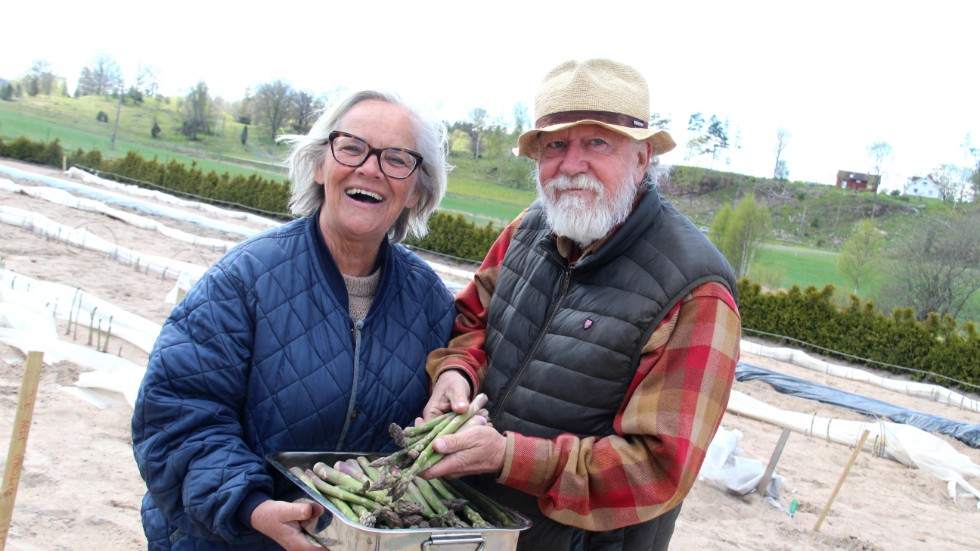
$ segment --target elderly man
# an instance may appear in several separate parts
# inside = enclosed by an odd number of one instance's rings
[[[676,145],[667,132],[649,128],[648,84],[634,68],[606,59],[559,64],[543,79],[535,100],[536,127],[520,136],[517,152],[536,161],[539,198],[506,228],[498,238],[472,280],[456,297],[457,317],[449,346],[430,353],[427,368],[435,384],[423,417],[430,418],[449,409],[461,411],[478,391],[488,394],[489,424],[436,440],[436,450],[447,456],[424,474],[428,477],[472,475],[466,480],[500,502],[526,514],[534,524],[520,535],[519,550],[569,549],[573,541],[587,549],[666,549],[683,499],[690,490],[727,405],[739,352],[740,329],[735,277],[726,260],[690,221],[661,198],[656,189],[656,157]]]

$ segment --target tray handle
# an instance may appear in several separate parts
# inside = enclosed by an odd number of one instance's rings
[[[461,533],[459,534],[432,534],[429,540],[422,543],[421,550],[426,551],[437,546],[468,544],[468,543],[477,544],[474,551],[482,551],[485,546],[485,540],[480,533]]]

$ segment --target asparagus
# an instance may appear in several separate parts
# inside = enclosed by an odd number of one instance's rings
[[[471,524],[474,528],[489,528],[493,526],[484,519],[480,513],[473,507],[459,494],[453,490],[439,478],[429,479],[428,482],[432,487],[443,499],[450,500],[454,502],[461,502],[461,511],[463,515]]]
[[[362,456],[357,456],[356,461],[363,471],[368,477],[372,482],[377,481],[380,475],[380,474],[376,468],[370,465],[370,461],[366,457]]]
[[[392,454],[371,460],[362,456],[334,462],[333,467],[318,461],[311,469],[291,468],[290,472],[315,492],[329,501],[346,517],[365,526],[383,526],[391,528],[420,527],[463,527],[486,528],[495,526],[483,517],[489,515],[502,526],[519,527],[515,519],[487,498],[463,485],[445,483],[439,479],[426,480],[416,476],[441,460],[443,455],[435,451],[433,444],[436,438],[454,433],[477,424],[485,424],[487,396],[480,394],[471,403],[468,411],[462,414],[450,412],[414,426],[403,429],[396,424],[390,425],[389,432],[401,449]]]
[[[372,491],[367,488],[370,484],[368,481],[360,481],[355,478],[329,466],[322,462],[317,462],[313,467],[313,472],[321,479],[343,489],[358,495],[362,495],[382,504],[390,503],[392,499],[389,495],[378,491]]]
[[[466,485],[457,481],[451,480],[446,480],[445,482],[452,489],[477,506],[482,511],[491,517],[496,524],[503,527],[513,528],[519,527],[519,523],[501,507],[485,496]]]
[[[435,492],[430,484],[427,480],[420,478],[414,478],[410,483],[410,487],[416,487],[428,503],[433,510],[437,513],[438,517],[443,524],[453,527],[470,527],[456,516],[454,511],[447,507]]]
[[[312,481],[317,489],[322,494],[327,497],[333,497],[341,499],[349,503],[354,503],[359,504],[371,510],[381,508],[380,504],[364,496],[358,495],[329,483],[319,478],[313,470],[307,470],[306,474]]]
[[[428,443],[410,467],[402,472],[396,479],[390,495],[395,499],[403,495],[412,479],[421,472],[429,468],[442,459],[443,455],[434,451],[433,442],[437,437],[452,434],[484,407],[488,399],[486,395],[480,393],[470,404],[467,412],[453,416]],[[372,488],[377,486],[377,482]],[[435,432],[435,428],[431,432]]]
[[[316,494],[321,495],[319,491],[311,479],[301,468],[294,466],[289,469],[289,472],[295,476],[301,481],[311,488]]]

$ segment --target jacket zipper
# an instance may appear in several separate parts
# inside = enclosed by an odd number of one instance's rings
[[[543,339],[568,291],[570,281],[571,269],[566,266],[563,270],[563,274],[560,293],[556,299],[547,317],[546,322],[542,327],[533,345],[529,351],[516,375],[511,380],[501,398],[496,404],[490,414],[488,421],[492,422],[501,410],[527,368],[530,361]]]
[[[351,394],[343,427],[335,449],[340,450],[345,450],[346,437],[349,429],[357,400],[359,377],[359,369],[360,351],[362,340],[363,319],[356,323],[351,329],[354,340],[353,378],[352,383]]]

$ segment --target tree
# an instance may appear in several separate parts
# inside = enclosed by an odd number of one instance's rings
[[[295,122],[293,126],[294,131],[299,134],[306,134],[310,129],[317,110],[322,107],[322,103],[316,100],[311,93],[304,91],[296,91],[293,95],[293,111],[295,114]]]
[[[200,81],[188,94],[185,98],[183,112],[183,118],[182,133],[192,140],[196,140],[198,133],[210,134],[210,128],[209,121],[211,117],[212,100],[209,94],[207,85],[204,81]]]
[[[126,94],[134,100],[134,103],[142,103],[145,98],[150,98],[155,97],[159,86],[156,69],[141,64],[138,68],[136,78],[134,83]]]
[[[980,147],[974,147],[971,142],[971,136],[968,132],[962,146],[971,163],[971,173],[969,177],[969,181],[971,185],[973,202],[980,202]]]
[[[789,172],[786,161],[782,159],[782,155],[788,145],[790,135],[789,131],[784,128],[777,129],[777,141],[775,151],[775,162],[773,178],[777,180],[787,180]]]
[[[520,135],[526,129],[532,128],[527,106],[522,102],[518,102],[514,107],[513,113],[514,119],[514,131],[515,135]]]
[[[867,148],[867,151],[872,160],[872,166],[871,173],[877,175],[882,175],[884,164],[892,155],[892,146],[886,142],[882,141],[880,142],[876,142]]]
[[[916,226],[915,232],[900,241],[889,252],[891,277],[882,292],[883,296],[881,303],[897,306],[910,306],[916,313],[918,319],[923,320],[931,313],[958,318],[964,310],[971,296],[980,289],[980,243],[976,240],[980,232],[980,218],[972,213],[955,212],[926,219]],[[969,311],[968,315],[977,314]]]
[[[89,65],[82,68],[74,96],[77,97],[92,95],[108,95],[122,87],[123,81],[121,70],[113,58],[107,52],[99,51]]]
[[[670,118],[660,113],[652,113],[647,125],[651,128],[657,128],[661,130],[668,130],[671,122]]]
[[[685,158],[689,160],[701,154],[707,141],[707,137],[703,132],[705,122],[702,113],[698,112],[693,114],[689,117],[688,130],[693,135],[686,144],[687,152]]]
[[[717,116],[712,115],[707,125],[701,113],[700,112],[690,115],[688,129],[692,135],[687,144],[687,154],[685,158],[689,159],[703,155],[710,155],[713,160],[717,160],[721,151],[729,148],[728,127],[728,122],[722,122]]]
[[[252,100],[256,123],[265,125],[269,131],[270,139],[274,140],[279,131],[292,116],[293,112],[293,91],[291,86],[281,80],[277,80],[273,82],[261,84],[257,89],[256,94]]]
[[[754,195],[746,195],[737,204],[733,210],[728,203],[724,206],[716,217],[711,227],[710,235],[713,242],[727,259],[738,277],[744,277],[752,263],[770,224],[770,215],[768,209],[756,202]]]
[[[52,95],[56,84],[57,78],[51,70],[50,63],[43,59],[38,59],[32,65],[25,80],[28,88],[28,95],[35,96],[39,94]]]
[[[967,198],[970,188],[970,170],[962,167],[947,163],[938,166],[934,168],[931,174],[932,179],[939,187],[941,199],[948,202],[963,201]]]
[[[234,113],[235,121],[245,125],[251,124],[252,97],[250,88],[246,88],[242,99],[232,104],[231,111]]]
[[[154,119],[153,124],[151,130],[151,137],[156,138],[158,138],[160,133],[161,133],[161,129],[156,119]]]
[[[706,152],[711,154],[713,160],[718,160],[720,151],[729,148],[728,128],[729,126],[727,120],[723,123],[714,115],[712,115],[706,132],[709,137],[708,146]]]
[[[480,158],[482,154],[481,149],[483,135],[486,129],[488,114],[485,108],[475,108],[469,113],[472,124],[471,128],[472,148],[473,159]]]
[[[837,267],[840,272],[850,284],[855,294],[859,292],[862,283],[873,277],[880,263],[881,253],[884,240],[880,232],[870,220],[864,220],[855,227],[852,234],[842,246],[837,259]]]

